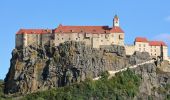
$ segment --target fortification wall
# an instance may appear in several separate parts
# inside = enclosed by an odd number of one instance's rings
[[[163,47],[163,51],[164,55],[163,53],[163,57],[165,60],[169,60],[168,53],[168,47],[164,46]]]
[[[125,45],[126,56],[127,55],[133,55],[135,51],[135,46],[133,45]]]
[[[51,41],[54,37],[53,36],[53,34],[42,34],[40,37],[40,45],[49,45],[50,43],[50,39]]]
[[[27,34],[27,39],[24,40],[27,41],[27,45],[25,46],[34,45],[32,44],[37,45],[38,45],[40,40],[40,35],[38,34]]]

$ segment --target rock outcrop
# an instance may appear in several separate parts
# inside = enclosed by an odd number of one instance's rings
[[[142,79],[141,82],[139,89],[139,93],[138,94],[135,98],[135,100],[163,100],[170,99],[170,98],[167,97],[170,96],[170,73],[168,72],[164,72],[159,69],[154,63],[150,63],[152,64],[148,64],[142,65],[134,69],[133,69],[136,74],[140,75],[141,79]]]
[[[31,45],[31,46],[21,49],[14,49],[12,53],[11,65],[8,73],[5,79],[5,92],[6,94],[13,93],[30,93],[41,90],[46,90],[50,88],[63,86],[73,84],[71,83],[83,81],[87,78],[93,78],[99,76],[103,71],[110,70],[116,70],[148,60],[149,58],[147,53],[139,54],[141,53],[136,53],[132,56],[128,57],[126,57],[125,52],[125,48],[122,46],[118,46],[114,45],[110,46],[103,46],[102,45],[100,49],[96,49],[86,46],[84,43],[80,42],[75,42],[71,41],[73,42],[67,42],[63,43],[56,47],[51,45],[52,46],[43,46],[45,47],[35,46]]]

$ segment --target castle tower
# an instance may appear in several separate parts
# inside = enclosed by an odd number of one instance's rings
[[[116,15],[115,14],[113,21],[113,27],[119,27],[119,17]]]

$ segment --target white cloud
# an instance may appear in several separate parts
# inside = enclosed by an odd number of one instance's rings
[[[168,16],[165,18],[165,22],[166,21],[170,22],[170,16]]]

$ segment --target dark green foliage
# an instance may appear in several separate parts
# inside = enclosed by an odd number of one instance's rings
[[[121,73],[117,73],[116,76],[110,79],[108,79],[109,74],[106,72],[102,73],[102,78],[99,80],[95,81],[88,79],[81,83],[77,84],[73,84],[73,85],[55,89],[50,90],[42,92],[39,92],[27,95],[23,100],[92,100],[90,99],[99,100],[124,100],[131,99],[137,94],[140,83],[140,78],[139,76],[134,74],[131,70],[128,69],[128,70]]]
[[[0,80],[0,100],[1,100],[1,99],[3,95],[3,86],[4,88],[3,84],[3,80]]]
[[[152,96],[148,96],[148,100],[153,100],[153,97]]]
[[[101,74],[101,79],[106,79],[110,76],[109,75],[108,71],[106,71]]]

